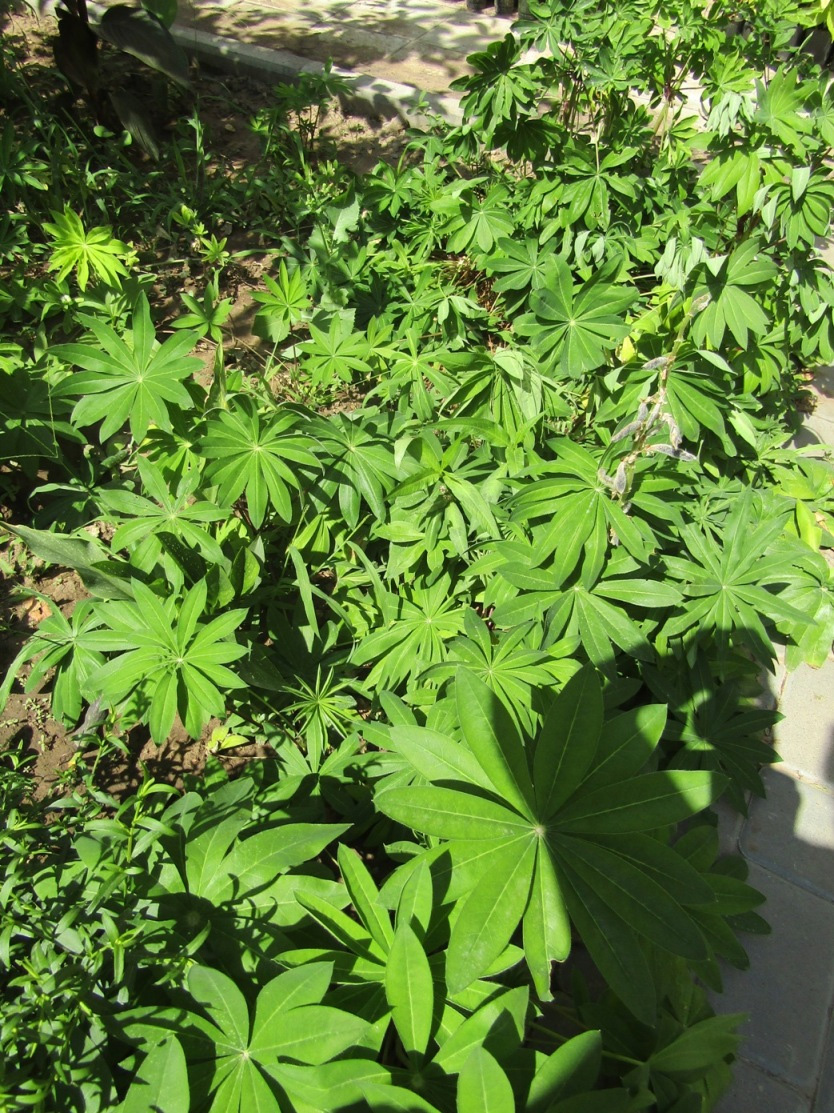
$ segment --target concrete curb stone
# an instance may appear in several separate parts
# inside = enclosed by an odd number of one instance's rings
[[[172,34],[181,47],[201,60],[225,70],[280,82],[290,81],[303,73],[325,73],[326,67],[324,63],[307,59],[288,51],[237,42],[202,30],[174,26]],[[330,70],[350,83],[349,103],[354,101],[374,115],[389,118],[398,117],[408,123],[417,126],[427,123],[430,114],[440,115],[454,125],[461,122],[460,99],[453,94],[421,93],[416,87],[365,74],[358,74],[351,70],[334,65]]]

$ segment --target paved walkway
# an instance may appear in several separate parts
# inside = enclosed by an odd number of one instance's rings
[[[726,971],[725,992],[712,998],[718,1012],[748,1012],[749,1020],[741,1029],[744,1039],[732,1089],[719,1103],[716,1113],[834,1113],[834,822],[834,655],[820,671],[802,667],[787,675],[780,667],[774,686],[784,718],[775,730],[775,744],[783,762],[765,771],[766,800],[754,799],[747,820],[727,823],[726,849],[740,851],[749,864],[749,881],[768,898],[761,911],[773,928],[771,936],[742,938],[752,963],[748,972]],[[826,420],[834,422],[834,400]]]
[[[445,93],[451,80],[467,71],[465,56],[504,36],[510,28],[512,20],[468,11],[461,0],[321,0],[306,5],[295,0],[180,0],[177,22],[248,43],[282,49],[321,63],[331,58],[336,65],[362,73],[415,85],[426,92]]]
[[[747,820],[724,816],[725,848],[743,854],[750,867],[750,882],[768,897],[763,912],[773,927],[772,936],[745,938],[752,965],[748,972],[726,971],[725,992],[714,999],[717,1011],[750,1013],[732,1090],[723,1098],[716,1113],[834,1113],[834,707],[834,655],[820,671],[803,667],[788,675],[780,666],[771,693],[785,717],[775,730],[775,742],[784,762],[765,771],[768,799],[753,801]],[[367,94],[385,96],[385,89],[410,86],[432,95],[432,104],[453,116],[459,99],[448,93],[449,82],[467,71],[466,56],[507,33],[510,20],[467,11],[463,4],[439,0],[324,0],[307,8],[292,0],[180,0],[181,42],[200,35],[202,52],[218,57],[229,52],[222,39],[230,38],[248,46],[247,61],[265,68],[277,78],[303,68],[316,72],[328,57],[340,68],[356,73]],[[834,443],[834,370],[817,375],[818,406],[806,421],[799,443]]]

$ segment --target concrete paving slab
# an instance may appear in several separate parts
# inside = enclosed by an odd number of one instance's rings
[[[739,843],[746,820],[745,816],[739,813],[722,797],[712,805],[712,810],[718,817],[719,850],[722,856],[740,854],[740,849]]]
[[[801,668],[788,675],[780,708],[785,718],[774,728],[775,745],[785,764],[805,778],[817,783],[834,788],[834,697],[834,658],[830,657],[820,670]]]
[[[188,18],[189,24],[218,34],[230,36],[238,41],[259,41],[279,49],[283,47],[281,35],[295,31],[311,31],[319,22],[317,12],[308,8],[282,8],[269,2],[261,3],[245,0],[232,4],[224,0],[212,0],[212,3],[191,3],[183,6],[179,14],[180,22]]]
[[[819,1084],[815,1102],[812,1109],[812,1113],[834,1113],[834,1017],[832,1017],[829,1027],[825,1062]]]
[[[745,857],[785,879],[826,899],[834,901],[834,790],[792,777],[777,767],[764,770],[763,777],[767,793],[766,799],[754,798],[740,838],[740,847]]]
[[[829,1014],[834,1002],[834,966],[832,962],[832,941],[834,937],[834,905],[754,864],[750,868],[749,882],[768,898],[762,911],[773,928],[771,936],[745,937],[744,944],[752,961],[749,971],[726,970],[724,994],[714,996],[713,1002],[718,1012],[747,1012],[750,1017],[740,1030],[744,1041],[739,1051],[749,1063],[808,1098],[814,1095],[827,1050]],[[757,1113],[757,1106],[738,1106],[732,1113]]]
[[[828,418],[822,413],[817,410],[805,418],[801,430],[797,433],[793,443],[798,447],[805,447],[816,445],[834,447],[834,418]]]
[[[484,49],[489,43],[503,39],[510,30],[510,22],[496,17],[480,16],[465,18],[455,15],[427,31],[419,38],[418,43],[433,46],[459,53],[467,54]]]
[[[823,366],[814,371],[814,387],[821,397],[819,405],[826,411],[826,415],[834,416],[834,366]]]
[[[324,62],[331,58],[341,66],[370,73],[369,67],[374,63],[387,60],[393,52],[404,49],[409,41],[407,37],[367,30],[362,30],[354,26],[347,25],[325,30],[322,25],[317,25],[313,30],[309,41],[305,41],[302,35],[296,35],[296,45],[291,48],[311,59]]]
[[[387,58],[371,64],[365,67],[366,72],[383,78],[395,65],[398,79],[418,89],[437,94],[452,96],[448,91],[450,83],[458,77],[470,72],[463,55],[453,55],[448,52],[437,52],[434,57],[409,46]]]
[[[414,4],[396,6],[387,1],[355,3],[350,0],[334,0],[330,3],[317,6],[323,22],[330,22],[338,26],[348,25],[378,33],[393,34],[413,41],[434,28],[449,16],[438,10],[438,5],[417,0]]]
[[[742,1059],[733,1065],[733,1084],[715,1107],[714,1113],[779,1113],[812,1113],[810,1099],[790,1087],[766,1074],[758,1068]]]

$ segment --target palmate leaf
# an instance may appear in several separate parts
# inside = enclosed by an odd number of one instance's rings
[[[529,238],[519,243],[507,237],[500,237],[496,243],[494,253],[485,260],[486,271],[500,276],[493,283],[493,289],[502,294],[509,310],[514,311],[524,304],[530,291],[540,288],[545,282],[549,266],[550,253],[542,253],[536,238]]]
[[[339,507],[349,525],[354,529],[359,522],[363,501],[380,522],[387,517],[386,498],[393,486],[398,473],[390,440],[386,436],[387,430],[383,420],[376,419],[369,407],[361,416],[341,413],[331,415],[326,419],[311,419],[309,430],[329,455],[321,485],[326,497],[333,486],[337,488]]]
[[[552,591],[554,577],[551,570],[529,569],[518,561],[498,568],[499,575],[520,590],[517,596],[496,608],[492,620],[499,626],[509,626],[546,611],[546,629],[549,642],[562,637],[577,638],[589,660],[601,670],[610,672],[616,657],[615,647],[642,661],[653,661],[654,653],[645,632],[624,606],[617,605],[621,596],[625,604],[642,608],[669,607],[679,604],[682,597],[680,591],[670,585],[652,581],[618,577],[599,582],[590,590],[580,582]]]
[[[486,622],[471,609],[464,613],[464,636],[454,639],[446,648],[446,660],[430,667],[424,674],[425,679],[451,678],[461,666],[481,679],[496,694],[510,714],[522,725],[529,726],[532,720],[532,688],[551,684],[554,676],[562,678],[576,670],[573,661],[567,656],[554,660],[555,655],[539,648],[542,638],[540,625],[532,621],[520,624],[504,633],[489,629]]]
[[[776,264],[766,255],[760,252],[763,246],[755,239],[749,239],[728,256],[706,261],[703,267],[703,282],[696,287],[694,294],[696,298],[708,293],[710,302],[695,318],[692,328],[693,339],[701,347],[706,340],[714,349],[720,349],[727,328],[742,351],[748,347],[748,330],[760,335],[766,334],[770,326],[768,316],[761,307],[762,288],[772,284],[777,274]],[[751,287],[756,287],[756,297],[746,291]]]
[[[289,274],[285,261],[281,261],[277,282],[268,276],[263,279],[266,289],[252,293],[253,300],[261,306],[255,317],[255,333],[275,343],[280,343],[303,318],[310,304],[310,297],[303,272],[298,267]]]
[[[183,382],[201,365],[199,360],[189,356],[199,338],[196,333],[182,332],[159,344],[156,339],[147,298],[142,293],[133,312],[132,327],[121,336],[111,327],[94,318],[88,318],[89,329],[98,344],[86,343],[57,345],[50,350],[53,356],[80,369],[57,384],[53,392],[59,397],[80,397],[73,410],[72,420],[79,427],[102,421],[99,436],[102,443],[128,423],[134,441],[141,442],[152,424],[167,431],[171,430],[171,409],[191,409],[194,403]]]
[[[99,605],[98,616],[109,629],[89,632],[89,647],[116,654],[90,680],[90,690],[114,707],[139,688],[147,699],[146,716],[153,740],[160,743],[168,736],[178,711],[190,735],[197,738],[210,715],[223,715],[225,702],[222,690],[245,687],[245,683],[226,665],[245,654],[245,647],[227,639],[239,626],[247,611],[235,609],[202,624],[207,594],[206,580],[198,581],[179,605],[174,596],[164,602],[139,580],[131,581],[135,602],[113,601]]]
[[[691,525],[682,527],[680,534],[690,557],[666,557],[666,565],[671,576],[680,581],[684,598],[677,613],[669,618],[661,631],[665,637],[677,637],[697,626],[700,635],[711,633],[725,644],[734,642],[745,646],[755,659],[768,667],[774,656],[771,638],[764,623],[806,623],[809,618],[766,587],[786,583],[792,574],[790,565],[777,543],[791,508],[768,514],[757,507],[758,497],[751,488],[743,488],[723,524],[721,543],[709,532]]]
[[[52,670],[51,717],[68,725],[77,723],[80,716],[82,703],[82,692],[87,680],[105,663],[102,654],[86,646],[86,633],[101,624],[101,620],[92,612],[93,603],[89,600],[80,600],[69,618],[65,618],[60,609],[46,597],[36,592],[29,592],[30,597],[38,598],[50,608],[51,613],[39,623],[37,629],[11,663],[4,679],[0,685],[0,714],[4,710],[15,679],[24,664],[37,657],[24,684],[24,692],[29,693],[43,683]]]
[[[694,879],[674,851],[647,835],[704,810],[726,784],[712,772],[641,772],[664,729],[662,710],[645,708],[613,718],[610,733],[603,723],[599,682],[587,667],[569,681],[545,719],[535,742],[525,743],[497,699],[483,683],[461,669],[456,679],[457,720],[461,725],[461,741],[447,739],[444,757],[441,735],[403,724],[389,729],[393,747],[431,784],[379,788],[375,797],[378,810],[413,829],[448,841],[450,869],[446,900],[463,899],[452,927],[447,958],[447,984],[458,993],[496,961],[522,919],[525,957],[540,997],[549,997],[550,963],[567,957],[571,941],[568,912],[605,977],[634,1013],[651,1024],[655,1006],[651,975],[637,936],[690,959],[705,959],[708,951],[697,925],[679,900]],[[710,891],[696,881],[693,900],[710,901]],[[437,870],[444,857],[432,852],[430,869]],[[532,781],[526,751],[532,749]]]
[[[553,577],[549,586],[555,588],[561,585],[575,569],[583,554],[596,570],[595,578],[602,570],[610,544],[609,535],[615,535],[623,548],[638,562],[646,562],[657,542],[646,525],[627,515],[600,480],[600,461],[586,449],[564,437],[550,441],[556,458],[537,467],[534,476],[520,483],[511,503],[511,522],[528,523],[543,519],[545,523],[534,535],[530,567],[537,568],[547,565]]]
[[[289,410],[279,410],[261,415],[253,398],[237,398],[229,410],[221,411],[208,422],[206,435],[200,444],[200,452],[210,461],[206,474],[210,481],[219,485],[219,501],[230,504],[245,492],[249,515],[255,528],[261,528],[270,505],[285,522],[292,521],[293,511],[290,489],[302,487],[300,467],[319,469],[319,463],[312,450],[314,441],[297,430],[301,415]]]
[[[281,1062],[321,1065],[338,1056],[361,1038],[368,1026],[366,1021],[331,1006],[320,1004],[329,986],[333,968],[331,963],[312,963],[284,972],[265,984],[258,994],[251,1017],[249,1006],[234,982],[220,971],[200,965],[191,968],[187,981],[188,993],[209,1019],[200,1026],[213,1045],[213,1056],[206,1065],[211,1072],[208,1083],[213,1111],[242,1110],[278,1111],[283,1107],[279,1100]]]
[[[121,277],[127,276],[128,271],[123,262],[130,253],[130,248],[123,242],[113,237],[111,226],[99,226],[86,230],[79,216],[67,205],[62,213],[52,212],[54,223],[43,223],[44,230],[52,236],[54,243],[48,265],[49,269],[56,271],[59,283],[75,269],[79,290],[86,290],[91,271],[100,280],[113,287],[119,287]]]
[[[451,221],[447,230],[451,233],[446,248],[453,254],[477,250],[483,252],[491,250],[498,238],[512,234],[514,227],[513,218],[508,211],[509,193],[503,186],[495,185],[488,190],[482,199],[474,195],[474,191],[466,190],[461,197],[461,210]]]
[[[578,378],[585,372],[601,367],[606,362],[606,354],[628,336],[630,329],[624,320],[624,313],[637,297],[637,291],[604,281],[606,270],[577,288],[574,283],[569,265],[561,256],[554,256],[551,262],[551,271],[540,288],[533,291],[530,297],[530,312],[516,321],[516,330],[522,335],[529,336],[536,350],[559,368],[565,376]]]
[[[717,680],[706,653],[698,653],[684,674],[649,668],[644,675],[653,692],[669,705],[671,717],[665,731],[665,740],[681,746],[671,759],[675,768],[716,769],[730,776],[730,801],[741,811],[746,811],[745,796],[749,791],[764,797],[764,788],[760,773],[762,766],[779,760],[779,756],[762,735],[780,719],[778,712],[753,705],[750,699],[743,696],[738,682],[724,678]]]
[[[369,685],[393,688],[404,679],[423,670],[444,657],[444,643],[462,631],[464,607],[453,591],[450,576],[444,575],[417,583],[410,589],[404,587],[395,603],[397,609],[396,616],[390,624],[375,630],[359,643],[352,656],[352,664],[361,665],[375,662],[366,680]]]
[[[375,354],[365,333],[353,330],[353,318],[334,313],[330,320],[327,331],[311,323],[310,328],[311,339],[297,345],[297,353],[303,356],[301,367],[308,374],[314,386],[329,387],[336,379],[349,384],[358,376],[365,377],[371,373],[375,360]]]

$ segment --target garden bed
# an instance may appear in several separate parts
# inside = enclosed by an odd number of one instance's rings
[[[743,809],[775,755],[766,740],[775,715],[758,705],[759,676],[785,641],[787,662],[820,664],[834,634],[831,569],[824,555],[834,544],[831,459],[792,449],[798,399],[810,368],[834,359],[834,284],[816,241],[829,231],[833,90],[804,57],[784,57],[789,31],[777,21],[730,40],[716,16],[650,35],[659,13],[602,4],[592,15],[555,5],[523,30],[471,59],[473,72],[461,85],[465,124],[412,135],[405,156],[355,176],[321,131],[332,75],[305,76],[262,101],[251,82],[199,85],[199,106],[178,89],[189,77],[161,26],[142,15],[103,15],[98,33],[134,46],[121,22],[141,20],[167,83],[157,144],[118,94],[134,61],[63,69],[89,87],[70,114],[50,66],[4,69],[4,189],[0,370],[7,565],[24,595],[6,599],[7,614],[29,638],[17,652],[1,693],[12,718],[31,710],[31,731],[53,716],[56,749],[79,744],[72,767],[39,801],[21,748],[4,751],[0,978],[9,994],[0,1093],[11,1105],[124,1112],[707,1113],[726,1089],[741,1017],[715,1015],[705,990],[720,991],[723,962],[745,966],[744,933],[766,931],[743,861],[720,856],[712,803]],[[710,105],[700,132],[680,109],[680,76],[690,68]],[[257,119],[250,132],[230,116],[228,94]],[[632,92],[665,109],[658,124]],[[110,109],[130,121],[130,145]]]

